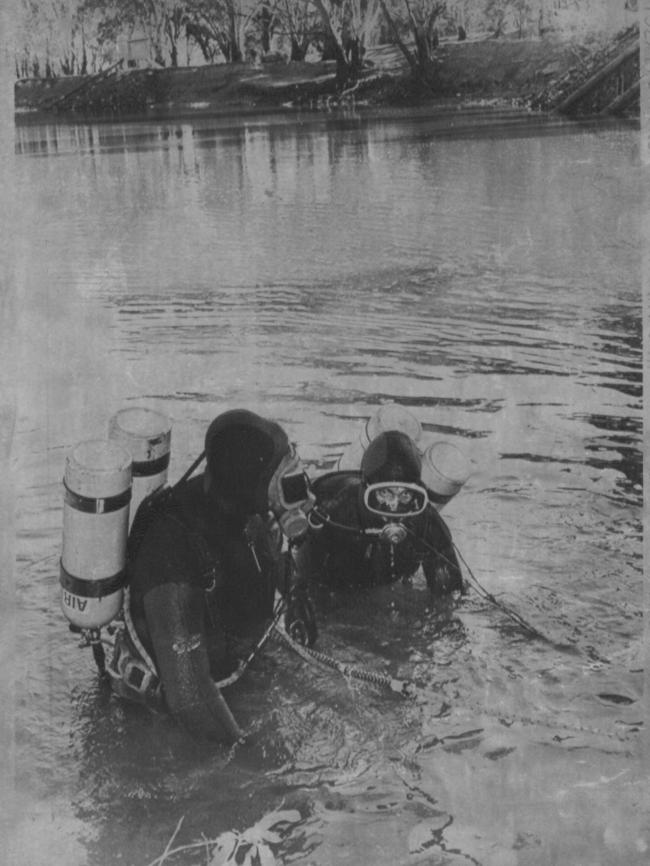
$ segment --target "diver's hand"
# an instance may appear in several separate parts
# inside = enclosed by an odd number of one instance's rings
[[[316,641],[318,633],[314,608],[305,588],[294,588],[289,597],[284,622],[285,630],[292,639],[305,646],[312,646]]]

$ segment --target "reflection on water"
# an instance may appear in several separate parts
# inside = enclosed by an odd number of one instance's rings
[[[584,125],[479,111],[470,115],[306,116],[84,125],[20,125],[16,140],[21,206],[19,358],[21,405],[16,438],[19,636],[17,672],[18,800],[21,804],[12,863],[146,864],[162,852],[182,815],[179,844],[251,825],[271,808],[298,808],[304,818],[285,851],[289,862],[329,866],[343,862],[528,864],[591,862],[641,864],[650,841],[638,811],[643,783],[636,774],[641,720],[641,440],[640,184],[636,131],[625,124]],[[119,704],[98,685],[90,657],[76,646],[59,611],[56,569],[61,527],[60,479],[66,452],[76,441],[104,434],[110,414],[132,400],[160,409],[173,419],[171,477],[177,478],[201,448],[205,426],[218,411],[241,404],[268,413],[285,425],[314,473],[332,467],[380,402],[394,399],[418,415],[428,439],[454,440],[475,460],[476,473],[444,513],[463,556],[482,585],[550,639],[533,641],[500,610],[473,591],[456,610],[432,610],[418,582],[358,599],[320,599],[322,649],[343,660],[418,682],[417,698],[410,702],[311,667],[274,645],[230,696],[236,714],[257,730],[254,746],[233,752],[196,748],[167,720]],[[34,827],[52,839],[53,858],[29,841]]]

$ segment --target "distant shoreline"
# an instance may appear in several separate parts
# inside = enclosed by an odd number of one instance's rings
[[[394,110],[423,107],[452,110],[476,106],[515,109],[540,113],[553,108],[547,95],[573,74],[577,52],[595,52],[593,47],[584,47],[572,40],[483,39],[474,41],[442,43],[436,55],[435,88],[414,82],[398,47],[386,45],[367,50],[367,65],[358,82],[337,93],[334,62],[297,63],[217,64],[212,66],[122,70],[94,87],[91,99],[86,96],[86,105],[76,94],[85,95],[92,77],[62,77],[55,79],[22,79],[14,87],[16,123],[25,123],[54,119],[59,122],[165,119],[172,116],[249,116],[270,113],[293,115],[300,111],[362,108]],[[76,99],[80,105],[70,110]]]

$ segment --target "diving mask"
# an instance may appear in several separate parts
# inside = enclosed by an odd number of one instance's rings
[[[385,518],[397,519],[417,516],[426,509],[428,502],[427,491],[421,486],[416,484],[403,482],[379,482],[367,486],[364,492],[364,505],[370,513]]]
[[[315,500],[308,477],[302,467],[302,463],[295,450],[295,446],[291,445],[291,450],[282,460],[272,477],[268,489],[268,498],[270,506],[284,535],[289,539],[295,539],[306,533],[308,526],[307,516],[313,507]]]

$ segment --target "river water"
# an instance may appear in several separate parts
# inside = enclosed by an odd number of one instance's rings
[[[632,124],[581,124],[478,111],[433,118],[417,113],[171,119],[119,124],[18,124],[16,132],[18,310],[14,362],[19,404],[13,451],[16,508],[15,817],[5,852],[12,866],[146,866],[162,854],[180,822],[169,863],[209,863],[206,851],[186,846],[233,829],[244,831],[273,810],[297,810],[285,839],[273,848],[277,861],[307,866],[423,864],[505,866],[647,864],[650,834],[643,756],[642,594],[641,181],[638,129]],[[278,419],[296,442],[313,475],[332,467],[379,404],[399,402],[420,419],[426,439],[458,443],[474,463],[475,474],[443,512],[470,572],[498,606],[474,586],[458,607],[431,611],[419,581],[366,596],[332,600],[322,609],[319,647],[338,659],[418,683],[411,700],[310,665],[275,643],[228,694],[239,720],[257,730],[253,745],[231,751],[196,747],[168,720],[120,703],[99,682],[89,649],[79,648],[59,608],[58,568],[62,520],[61,481],[66,454],[78,441],[105,435],[110,416],[123,406],[144,404],[173,419],[171,479],[177,478],[201,449],[206,424],[220,411],[241,405]],[[508,616],[512,609],[548,638],[534,639]]]

